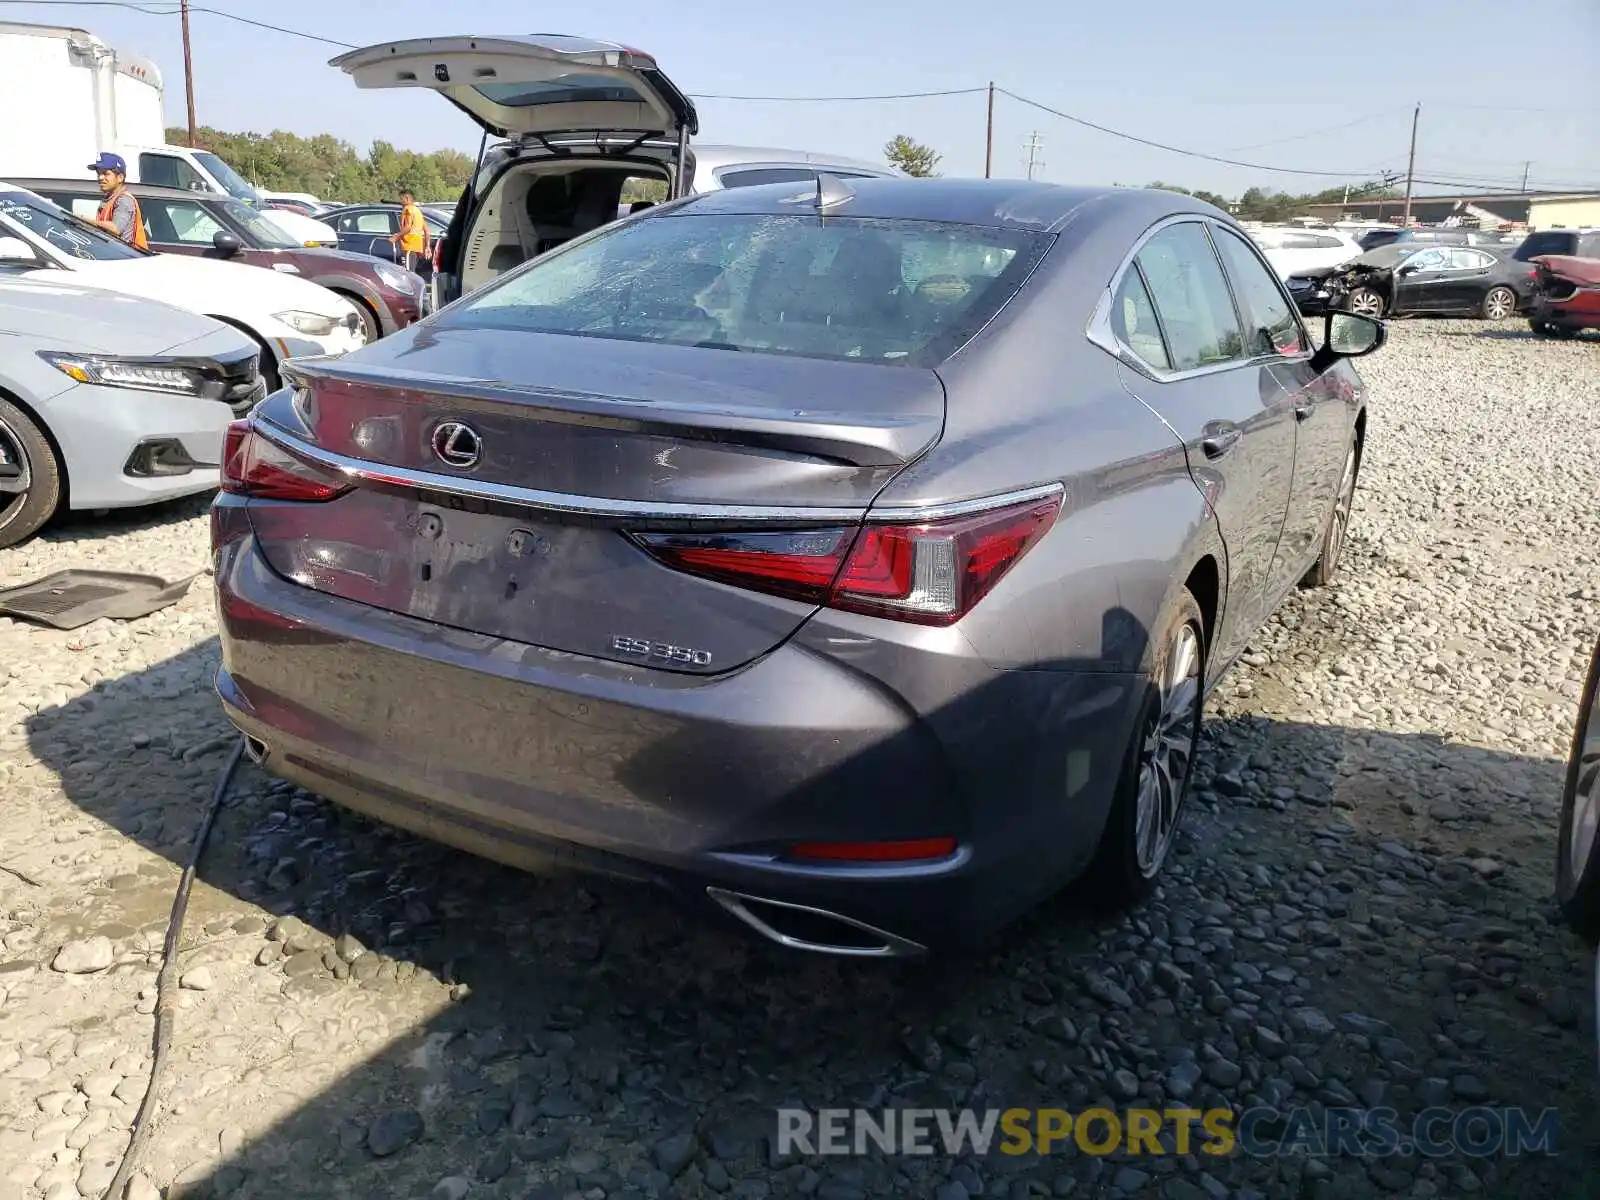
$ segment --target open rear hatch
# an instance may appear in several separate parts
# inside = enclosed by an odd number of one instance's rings
[[[932,370],[490,329],[440,328],[387,355],[379,343],[358,361],[328,360],[285,365],[293,390],[277,393],[256,410],[255,477],[265,481],[248,506],[261,549],[276,572],[304,586],[428,621],[561,651],[699,672],[729,670],[778,646],[816,610],[817,572],[826,586],[876,493],[941,435],[944,387]],[[762,571],[769,595],[716,579],[719,562],[735,572]]]
[[[354,50],[329,61],[351,76],[359,89],[422,87],[437,91],[495,137],[512,138],[579,132],[698,133],[697,115],[693,103],[660,69],[650,54],[614,43],[559,35],[518,35],[514,36],[426,38],[390,42]]]

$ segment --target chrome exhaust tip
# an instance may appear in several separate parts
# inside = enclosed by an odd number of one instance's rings
[[[245,757],[258,766],[263,764],[269,753],[267,745],[260,739],[251,735],[245,735]]]
[[[709,885],[707,895],[725,910],[764,937],[785,948],[848,957],[878,958],[922,956],[928,954],[925,946],[855,919],[824,909],[740,893]]]

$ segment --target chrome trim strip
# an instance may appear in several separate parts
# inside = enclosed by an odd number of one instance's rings
[[[714,886],[707,886],[707,895],[727,911],[770,940],[787,948],[851,957],[875,958],[921,956],[927,953],[926,947],[854,919],[823,909],[734,892]],[[781,933],[749,910],[745,902],[760,904],[823,918],[860,931],[884,943],[881,947],[840,946],[811,942]]]
[[[857,507],[770,506],[677,502],[651,502],[580,496],[378,464],[332,452],[304,441],[276,425],[257,420],[256,432],[283,450],[317,466],[356,481],[440,492],[465,498],[490,500],[573,516],[642,520],[755,522],[777,524],[858,524],[870,509],[868,503]],[[899,506],[871,511],[872,521],[898,524],[923,522],[968,514],[1006,505],[1044,499],[1066,492],[1063,484],[1057,482],[1021,490],[930,506]]]
[[[938,505],[920,506],[896,506],[870,510],[869,515],[873,522],[901,524],[938,520],[986,511],[990,509],[1060,496],[1065,497],[1065,486],[1058,481],[1049,484],[993,495]]]

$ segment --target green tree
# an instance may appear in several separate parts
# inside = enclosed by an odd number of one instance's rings
[[[472,174],[474,159],[452,148],[425,153],[399,149],[383,141],[375,142],[365,156],[348,143],[326,134],[305,137],[277,129],[268,134],[226,132],[207,127],[197,130],[199,147],[216,153],[256,185],[270,191],[307,192],[328,200],[351,202],[395,200],[401,190],[409,189],[421,200],[455,201]],[[169,141],[186,144],[186,130],[168,130]]]
[[[928,146],[917,142],[907,135],[899,134],[886,143],[883,153],[888,162],[909,175],[917,177],[931,177],[935,175],[935,169],[942,156]]]

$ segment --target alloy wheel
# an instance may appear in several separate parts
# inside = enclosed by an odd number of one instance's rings
[[[1515,308],[1515,296],[1508,288],[1498,287],[1491,290],[1486,297],[1484,307],[1485,316],[1491,320],[1504,320],[1511,316]]]
[[[1135,855],[1139,871],[1149,877],[1159,869],[1175,839],[1181,802],[1194,758],[1197,738],[1202,654],[1199,629],[1192,622],[1182,625],[1175,633],[1160,679],[1158,708],[1142,743],[1135,817]]]
[[[1356,449],[1353,443],[1348,451],[1338,494],[1331,518],[1329,537],[1325,555],[1327,569],[1330,574],[1337,565],[1347,535],[1353,503],[1356,473]]]
[[[1350,311],[1358,315],[1377,318],[1382,316],[1383,304],[1381,297],[1368,289],[1359,289],[1350,297]]]
[[[4,524],[7,518],[26,501],[32,482],[32,474],[29,461],[21,438],[0,418],[0,524]]]

